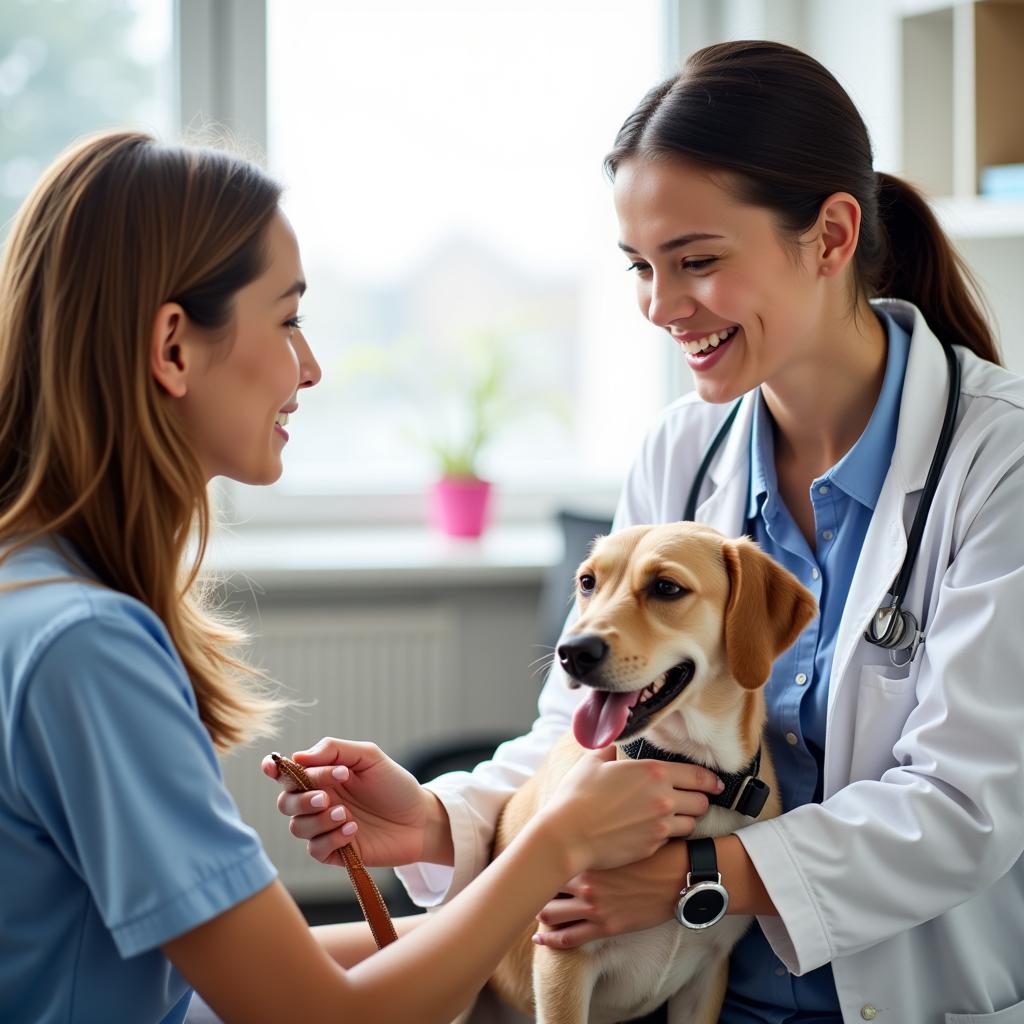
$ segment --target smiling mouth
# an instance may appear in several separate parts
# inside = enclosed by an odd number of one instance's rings
[[[630,708],[625,727],[619,736],[620,740],[635,735],[652,716],[672,702],[686,687],[692,681],[695,671],[695,663],[688,659],[675,666],[641,691],[638,701]]]

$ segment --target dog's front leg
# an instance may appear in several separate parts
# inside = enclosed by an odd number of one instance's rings
[[[558,950],[539,945],[534,951],[533,964],[533,984],[537,1024],[588,1024],[591,999],[596,978],[596,966],[592,957],[578,949]]]

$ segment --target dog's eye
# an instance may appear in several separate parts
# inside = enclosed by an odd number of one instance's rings
[[[578,584],[580,592],[585,595],[591,594],[594,590],[596,586],[596,579],[592,574],[584,573],[579,576],[578,580]]]
[[[690,592],[686,588],[669,579],[660,578],[654,581],[652,588],[653,595],[660,598],[665,598],[669,599],[682,597]]]

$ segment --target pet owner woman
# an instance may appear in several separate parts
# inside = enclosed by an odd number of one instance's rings
[[[716,780],[692,766],[622,766],[599,754],[563,781],[555,808],[443,915],[349,972],[374,946],[363,925],[310,932],[224,788],[214,752],[257,734],[276,704],[243,685],[251,671],[229,651],[240,638],[212,617],[196,581],[211,519],[205,485],[215,474],[258,485],[278,479],[298,392],[317,383],[321,373],[298,326],[298,301],[305,288],[296,238],[278,208],[279,188],[254,167],[220,152],[162,146],[138,133],[107,133],[74,147],[47,171],[13,224],[0,275],[0,800],[0,1016],[11,1021],[182,1021],[194,985],[223,1019],[250,1022],[318,1019],[447,1022],[466,1003],[551,892],[581,869],[631,862],[688,830],[707,799],[691,791]]]
[[[1024,698],[1020,615],[1024,600],[1024,382],[999,367],[993,340],[949,244],[920,195],[893,176],[874,173],[866,128],[846,93],[822,66],[800,51],[770,43],[737,41],[694,53],[680,75],[653,89],[624,123],[606,164],[613,181],[620,236],[644,316],[667,331],[693,373],[696,392],[667,408],[646,440],[624,487],[615,526],[679,520],[705,453],[737,398],[743,402],[700,487],[696,517],[731,535],[750,534],[816,594],[821,612],[775,666],[767,686],[768,736],[786,813],[714,842],[730,912],[755,913],[759,920],[734,952],[722,1022],[888,1021],[892,1024],[1024,1023]],[[581,691],[566,688],[556,668],[546,683],[535,728],[472,773],[440,778],[420,797],[427,826],[443,807],[450,825],[454,871],[423,865],[404,868],[404,879],[419,902],[436,904],[458,892],[484,863],[491,827],[507,794],[543,757],[552,737],[567,726]],[[626,870],[585,872],[541,916],[557,928],[542,940],[561,947],[670,920],[687,872],[687,845],[679,841]],[[955,426],[904,601],[927,636],[923,647],[894,657],[864,637],[901,568],[952,386]],[[322,859],[342,839],[298,797],[281,802]],[[957,389],[942,347],[952,345],[963,378]]]

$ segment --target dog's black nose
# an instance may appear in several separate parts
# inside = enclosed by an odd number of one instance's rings
[[[575,679],[582,680],[603,662],[608,652],[608,646],[598,634],[582,634],[562,642],[556,649],[562,668]]]

